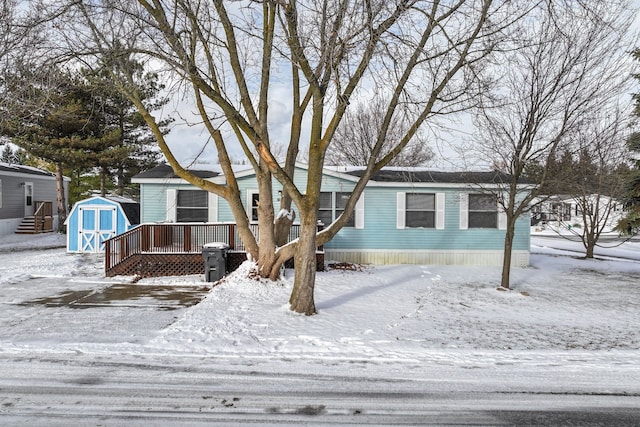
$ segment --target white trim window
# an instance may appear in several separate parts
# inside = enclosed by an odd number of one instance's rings
[[[204,190],[177,190],[176,199],[176,222],[207,222],[209,218],[208,200],[209,202],[208,192]]]
[[[321,192],[320,195],[318,215],[318,220],[322,222],[325,225],[329,225],[339,217],[344,211],[347,202],[352,193],[346,192]],[[364,197],[363,193],[358,200],[353,214],[346,223],[344,227],[355,227],[356,229],[360,229],[364,228]]]
[[[444,229],[445,207],[445,193],[413,193],[399,192],[397,195],[397,229],[412,228],[423,228]]]
[[[468,194],[465,193],[460,196],[460,229],[477,228],[481,228],[506,229],[506,217],[503,211],[499,206],[497,198],[495,194],[472,193]]]
[[[173,189],[166,189],[166,221],[174,223],[177,222],[217,222],[218,213],[217,209],[218,203],[218,196],[213,193],[202,190],[193,190],[189,189],[183,190]],[[189,205],[188,198],[197,203],[194,205]],[[189,195],[181,192],[194,192],[199,193]],[[186,217],[194,217],[190,220],[183,219]],[[179,194],[183,194],[180,197],[180,205],[179,202]]]
[[[246,202],[247,210],[247,215],[250,222],[254,223],[258,223],[258,214],[259,196],[259,192],[256,190],[247,190],[247,204]]]

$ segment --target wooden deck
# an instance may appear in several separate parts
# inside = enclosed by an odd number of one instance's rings
[[[206,243],[223,242],[230,246],[227,256],[227,271],[234,271],[246,258],[245,248],[238,234],[236,225],[231,223],[156,223],[152,224],[142,224],[105,242],[105,275],[111,277],[119,275],[149,277],[204,274],[204,263],[201,250]],[[320,249],[317,254],[317,265],[319,270],[324,270],[324,253]],[[290,230],[289,241],[296,239],[299,234],[299,225],[293,225]],[[257,236],[257,225],[252,228],[253,233]]]
[[[40,233],[53,232],[53,201],[34,201],[35,211],[34,215],[23,218],[23,219],[14,234],[36,234]]]

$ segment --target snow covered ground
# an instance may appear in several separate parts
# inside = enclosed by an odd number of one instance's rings
[[[104,278],[102,258],[98,255],[67,254],[63,248],[36,250],[34,246],[64,246],[64,236],[0,237],[0,356],[6,373],[0,385],[5,391],[30,375],[24,362],[62,360],[51,369],[80,364],[87,369],[98,361],[118,363],[173,364],[187,371],[204,366],[247,372],[258,370],[293,376],[314,373],[337,376],[331,390],[337,391],[365,378],[385,378],[385,387],[393,388],[393,381],[429,380],[430,390],[452,389],[549,395],[544,399],[536,398],[538,407],[552,407],[561,395],[600,396],[592,401],[581,401],[579,405],[636,408],[640,407],[640,241],[600,250],[601,260],[581,260],[577,243],[539,233],[532,236],[531,267],[512,270],[512,291],[497,291],[500,275],[498,267],[415,265],[363,267],[354,271],[334,270],[318,274],[316,286],[317,316],[306,317],[289,312],[287,302],[292,286],[292,271],[279,283],[246,280],[241,270],[212,289],[198,305],[171,310],[159,309],[150,298],[82,309],[24,303],[70,292],[104,289],[116,283],[130,283],[132,277]],[[203,286],[202,275],[143,279],[130,287]],[[13,421],[21,419],[18,400],[5,402],[0,415],[14,416]],[[170,374],[165,380],[136,369],[136,374],[169,389],[173,384]],[[530,398],[508,403],[515,408],[532,404]],[[475,408],[491,407],[488,403],[474,402]],[[249,382],[244,391],[259,389]]]

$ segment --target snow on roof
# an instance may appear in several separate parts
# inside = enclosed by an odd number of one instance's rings
[[[4,171],[8,172],[28,174],[32,175],[49,176],[54,176],[54,174],[48,171],[43,170],[38,168],[23,165],[0,162],[0,171]]]

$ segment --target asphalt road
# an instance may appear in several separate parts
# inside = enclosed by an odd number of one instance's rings
[[[604,426],[636,426],[640,424],[640,396],[623,393],[599,393],[550,392],[498,387],[482,382],[420,378],[405,378],[370,375],[334,375],[324,366],[314,373],[313,366],[306,372],[287,372],[285,360],[275,366],[260,360],[229,363],[197,358],[184,360],[171,358],[164,359],[126,356],[119,358],[106,355],[58,354],[41,355],[32,358],[24,355],[1,354],[0,362],[0,425],[60,426],[219,425],[456,425],[491,426],[514,425],[540,426],[557,425]]]

